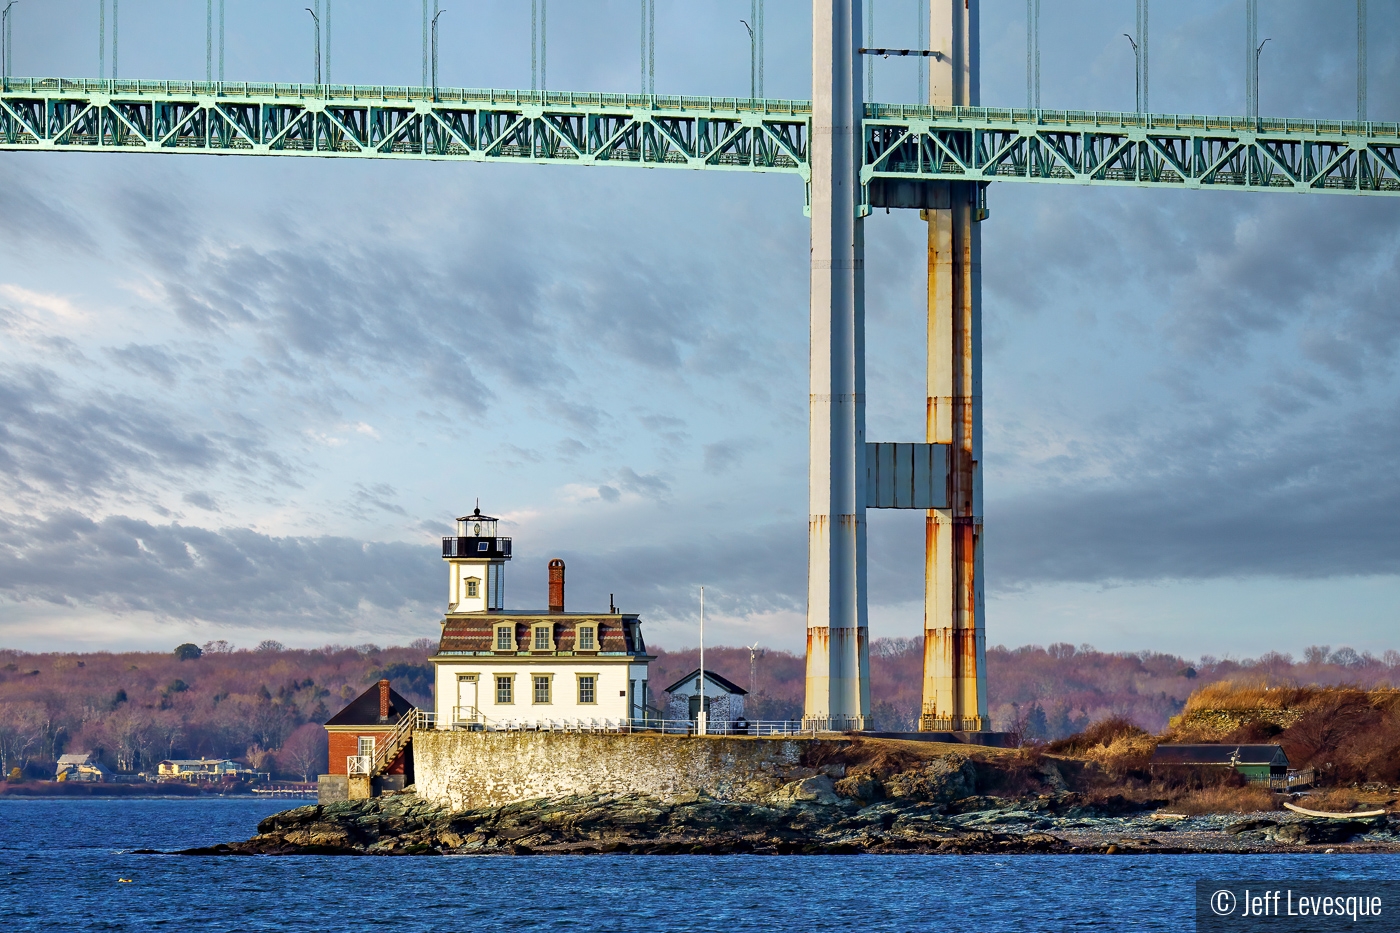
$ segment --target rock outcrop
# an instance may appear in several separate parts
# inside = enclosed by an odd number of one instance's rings
[[[949,853],[1278,851],[1285,847],[1355,842],[1385,851],[1400,850],[1396,825],[1385,819],[1366,822],[1301,820],[1290,814],[1279,818],[1185,817],[1168,822],[1151,818],[1157,802],[1137,803],[1121,797],[1089,798],[1067,791],[1006,797],[979,793],[978,763],[958,753],[873,768],[815,761],[805,775],[778,785],[753,781],[743,796],[718,799],[701,790],[667,797],[633,793],[604,793],[524,800],[500,806],[455,810],[420,798],[411,789],[384,797],[296,808],[265,818],[251,840],[184,852],[193,855],[322,854],[389,855],[489,854],[680,853]]]

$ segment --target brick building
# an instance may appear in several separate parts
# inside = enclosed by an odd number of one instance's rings
[[[392,689],[388,680],[380,680],[329,719],[325,725],[328,734],[329,774],[333,776],[349,775],[349,759],[375,756],[376,751],[399,723],[403,716],[415,707]],[[391,777],[387,783],[401,786],[413,782],[411,754],[402,749],[381,773]]]

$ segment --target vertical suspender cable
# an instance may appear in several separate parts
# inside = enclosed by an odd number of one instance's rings
[[[119,0],[112,0],[112,34],[113,38],[112,47],[112,65],[111,76],[114,81],[118,78],[119,26]]]
[[[1145,113],[1149,110],[1148,103],[1149,90],[1148,85],[1148,0],[1136,0],[1136,12],[1137,76],[1138,95],[1137,106],[1138,112]]]
[[[916,66],[917,89],[916,102],[921,105],[927,103],[927,65],[924,55],[919,55],[916,59]],[[917,43],[916,48],[922,50],[926,48],[926,37],[928,22],[928,17],[925,0],[918,0],[916,12]]]
[[[206,82],[212,82],[213,78],[213,0],[206,0]]]
[[[531,92],[538,90],[538,0],[531,0],[531,10],[532,14],[531,25]]]
[[[1034,0],[1026,0],[1026,79],[1027,109],[1034,109],[1033,76],[1034,36],[1034,14],[1033,10]]]
[[[106,66],[105,62],[106,54],[106,0],[98,0],[99,4],[99,63],[98,76],[100,80],[106,78]]]
[[[1246,0],[1246,117],[1258,117],[1257,88],[1257,0]]]
[[[640,13],[639,18],[639,75],[640,93],[643,95],[647,94],[647,0],[639,0]]]
[[[763,0],[759,0],[759,97],[765,97],[763,89]],[[923,0],[919,1],[923,4]]]
[[[324,60],[324,80],[327,85],[332,84],[331,60],[332,54],[332,0],[326,0],[325,15]]]
[[[547,91],[547,0],[540,0],[540,89],[543,96]]]
[[[1140,41],[1141,51],[1141,64],[1142,108],[1145,113],[1150,112],[1149,95],[1149,0],[1139,0],[1141,7]]]
[[[865,0],[866,21],[863,40],[866,47],[873,47],[875,42],[874,31],[874,12],[875,0]],[[874,62],[874,56],[866,55],[867,82],[866,101],[871,102],[875,101]]]
[[[225,0],[218,0],[219,17],[218,22],[218,80],[222,83],[225,79]]]
[[[429,44],[430,18],[429,0],[422,0],[421,8],[422,20],[421,47],[421,75],[420,86],[427,86],[429,78]]]
[[[1034,0],[1034,99],[1034,109],[1041,109],[1041,62],[1039,44],[1039,25],[1041,6],[1040,0]]]
[[[1357,0],[1357,120],[1364,123],[1367,119],[1367,39],[1366,35],[1367,27],[1367,0]]]
[[[756,99],[761,96],[757,91],[758,25],[758,16],[759,0],[751,0],[750,17],[748,23],[751,49],[750,62],[751,79],[750,94],[750,99]]]
[[[655,62],[655,0],[647,0],[648,6],[648,44],[647,59],[648,93],[655,96],[654,66]]]

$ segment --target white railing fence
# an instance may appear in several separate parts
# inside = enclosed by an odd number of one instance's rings
[[[347,774],[352,776],[359,775],[369,776],[372,772],[374,760],[374,756],[370,755],[364,755],[362,756],[347,756]]]
[[[692,720],[590,718],[586,719],[569,718],[525,720],[509,719],[495,720],[477,713],[475,720],[456,719],[453,725],[481,731],[494,732],[642,733],[647,732],[677,735],[699,735],[697,724]],[[705,734],[717,736],[782,736],[813,735],[820,730],[818,723],[797,721],[751,721],[723,722],[711,720],[707,725]]]

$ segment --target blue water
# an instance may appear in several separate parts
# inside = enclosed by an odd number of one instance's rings
[[[329,857],[197,858],[130,854],[134,848],[184,848],[249,837],[260,818],[296,802],[259,800],[20,800],[0,799],[0,931],[61,930],[337,931],[443,931],[550,930],[732,933],[842,929],[853,932],[957,930],[961,933],[1078,930],[1180,931],[1193,929],[1193,885],[1196,878],[1380,878],[1400,876],[1396,856],[1281,855],[1277,856],[839,856],[835,857],[673,856],[335,858]]]

